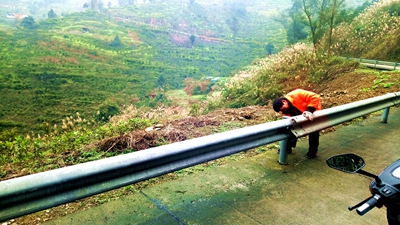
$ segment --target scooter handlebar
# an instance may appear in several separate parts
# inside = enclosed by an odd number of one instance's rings
[[[362,216],[363,215],[369,211],[377,205],[381,197],[380,195],[376,194],[369,199],[363,204],[359,207],[358,206],[357,210],[356,210],[358,214]]]

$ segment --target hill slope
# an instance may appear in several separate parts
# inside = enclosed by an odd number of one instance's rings
[[[185,78],[201,79],[208,76],[217,77],[226,77],[236,70],[267,54],[264,48],[266,34],[275,39],[281,49],[284,45],[284,38],[279,38],[283,33],[276,30],[278,25],[271,23],[266,30],[259,30],[269,20],[263,15],[261,21],[254,26],[245,26],[247,35],[239,35],[235,44],[229,36],[230,31],[224,20],[227,13],[221,7],[218,19],[211,16],[213,12],[199,5],[189,7],[185,5],[183,11],[174,4],[161,4],[142,5],[128,8],[113,8],[101,13],[89,10],[78,13],[68,13],[56,19],[37,20],[34,25],[27,27],[18,26],[18,21],[0,19],[4,23],[0,28],[0,92],[3,97],[0,101],[0,132],[13,132],[17,129],[24,134],[31,132],[43,134],[54,124],[61,125],[61,120],[74,115],[78,112],[82,116],[89,120],[107,118],[117,113],[119,106],[130,104],[153,107],[161,103],[168,103],[164,95],[164,89],[183,88]],[[260,18],[258,13],[254,12],[242,19],[248,23]],[[0,12],[7,13],[6,5],[0,5]],[[195,40],[191,41],[190,34],[196,35]],[[98,110],[101,116],[95,115]]]
[[[177,119],[172,119],[172,117],[168,117],[174,109],[166,108],[159,110],[158,115],[163,116],[159,120],[165,127],[158,131],[145,132],[144,130],[137,130],[121,136],[105,139],[95,144],[106,151],[121,152],[128,146],[143,150],[158,142],[160,138],[174,142],[211,134],[217,132],[221,132],[232,129],[264,123],[268,121],[280,119],[282,117],[273,111],[271,105],[263,106],[251,106],[235,109],[220,109],[206,115],[197,117],[188,116]],[[400,83],[400,72],[377,71],[365,69],[357,69],[353,71],[337,75],[329,80],[322,83],[319,89],[322,99],[324,107],[327,108],[377,96],[392,92],[398,91]],[[49,210],[22,217],[15,220],[18,224],[31,224],[34,220],[46,221],[74,212],[117,198],[122,194],[129,194],[130,190],[122,188],[122,189],[106,193],[77,202],[53,208]],[[34,165],[35,167],[48,168],[61,167],[69,165],[68,161],[72,157],[77,158],[81,157],[82,152],[77,150],[58,155],[50,155],[46,161],[41,160],[34,162],[2,166],[2,171],[6,171],[6,175],[1,180],[29,174],[34,170],[27,168],[27,165]],[[182,172],[167,175],[151,181],[145,181],[133,186],[133,190],[138,189],[143,186],[154,185],[160,182],[164,179],[176,179]],[[241,157],[250,157],[260,151],[275,151],[279,147],[273,144],[263,147],[258,150],[252,150],[242,154]],[[294,86],[305,88],[309,88],[307,83],[299,77],[295,80],[288,81],[283,85],[287,87]],[[199,166],[201,167],[209,165],[214,166],[228,162],[222,159],[217,162],[212,162]],[[334,131],[336,127],[332,127],[322,132],[322,134],[327,132]],[[148,116],[154,116],[157,114],[148,114]]]

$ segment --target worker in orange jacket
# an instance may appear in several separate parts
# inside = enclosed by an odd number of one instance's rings
[[[313,120],[313,112],[317,111],[322,109],[322,107],[319,95],[313,92],[301,89],[297,89],[288,93],[284,97],[275,99],[273,103],[273,107],[274,111],[279,112],[286,116],[295,116],[302,115],[311,121]],[[317,131],[309,134],[309,147],[308,151],[306,155],[307,158],[313,158],[317,157],[318,148],[319,144],[319,131]],[[290,146],[289,153],[291,153],[297,142],[297,138],[293,137],[290,140]]]

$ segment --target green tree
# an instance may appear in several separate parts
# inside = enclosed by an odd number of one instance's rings
[[[336,25],[337,25],[341,23],[346,23],[350,21],[354,18],[353,16],[354,10],[352,9],[342,9],[337,16],[336,21]]]
[[[268,55],[271,55],[274,49],[274,45],[272,43],[268,43],[265,48],[268,53]]]
[[[328,37],[328,47],[327,45],[328,52],[328,56],[330,56],[331,47],[332,43],[332,39],[334,27],[336,26],[336,19],[338,16],[341,10],[341,6],[342,8],[344,5],[344,0],[331,0],[331,4],[328,6],[328,10],[326,12],[326,16],[329,28]]]
[[[340,10],[338,9],[343,5],[343,0],[301,0],[301,9],[305,18],[307,22],[307,26],[309,27],[310,31],[310,35],[315,52],[317,51],[317,47],[321,38],[330,28],[329,21],[332,21],[334,21]],[[332,27],[334,23],[332,22]]]
[[[287,40],[289,44],[293,44],[298,42],[307,38],[308,34],[305,29],[306,27],[306,22],[304,19],[303,14],[301,10],[301,4],[300,0],[295,0],[291,8],[287,10],[282,12],[277,16],[276,15],[273,19],[277,22],[278,22],[282,24],[286,32],[286,34]]]
[[[378,1],[376,0],[369,1],[367,0],[360,6],[354,9],[355,8],[347,8],[343,7],[338,14],[336,18],[336,25],[338,25],[342,23],[349,23],[357,16],[374,3]]]
[[[318,40],[322,35],[323,34],[322,27],[323,23],[320,21],[324,18],[321,16],[319,16],[320,11],[324,6],[321,5],[323,1],[325,4],[325,0],[301,0],[302,8],[302,10],[306,19],[308,27],[309,27],[311,36],[312,43],[314,47],[315,52],[316,51]]]
[[[53,10],[52,8],[48,13],[48,18],[57,18],[57,15]]]
[[[35,21],[33,17],[31,16],[29,16],[24,18],[20,21],[22,22],[19,24],[25,28],[30,29],[34,29],[35,27]]]
[[[106,103],[101,106],[100,107],[97,116],[97,120],[100,121],[106,122],[109,121],[110,117],[114,116],[119,114],[120,111],[118,107],[114,104],[108,104]]]
[[[306,22],[302,16],[301,5],[301,4],[300,0],[296,0],[291,8],[288,13],[291,20],[290,26],[288,28],[287,38],[289,42],[289,43],[293,44],[298,42],[307,38],[308,34],[306,31]]]
[[[89,8],[89,7],[88,3],[84,3],[83,8]]]
[[[304,23],[301,22],[297,20],[293,20],[288,29],[287,34],[287,39],[290,44],[293,44],[298,42],[307,38],[308,34],[305,30],[306,25],[305,27]]]
[[[112,42],[110,44],[111,47],[116,48],[122,48],[123,46],[123,45],[118,36],[116,36]]]
[[[164,76],[162,75],[160,75],[157,80],[156,84],[159,88],[160,87],[164,88],[166,85],[166,81]]]
[[[190,37],[191,44],[193,45],[195,41],[195,37],[196,36],[192,35]]]
[[[374,0],[368,1],[368,0],[366,1],[360,6],[355,9],[353,14],[353,18],[357,16],[363,12],[364,12],[366,8],[370,7],[372,5],[376,2],[378,2],[378,0]]]
[[[228,18],[226,21],[226,22],[233,33],[233,40],[234,44],[236,42],[236,38],[237,32],[238,32],[240,27],[239,21],[235,16],[231,18],[233,19]]]

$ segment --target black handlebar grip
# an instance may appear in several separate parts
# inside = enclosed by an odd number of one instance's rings
[[[358,206],[357,210],[356,210],[358,214],[362,216],[363,215],[369,211],[377,205],[381,197],[380,195],[376,194],[369,199],[363,204],[359,207]]]

